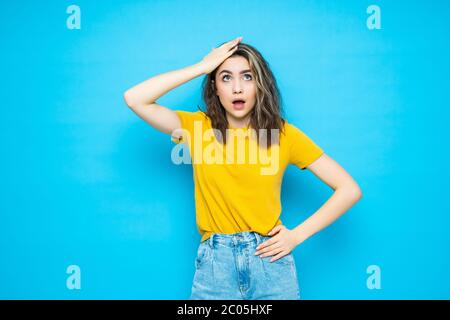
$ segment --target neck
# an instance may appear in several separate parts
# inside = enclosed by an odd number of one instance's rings
[[[226,115],[229,126],[229,127],[234,128],[247,128],[248,124],[249,126],[250,119],[250,115],[245,116],[247,117],[241,118],[236,118],[228,114]]]

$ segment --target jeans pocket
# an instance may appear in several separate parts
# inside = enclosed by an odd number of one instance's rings
[[[202,242],[199,246],[197,251],[197,255],[195,261],[195,265],[196,269],[200,268],[208,259],[209,257],[211,248],[209,246],[206,242]]]

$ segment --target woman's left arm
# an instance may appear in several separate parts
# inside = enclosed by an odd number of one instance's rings
[[[257,254],[265,253],[260,257],[274,255],[272,261],[276,260],[287,254],[300,244],[313,235],[326,227],[332,223],[342,215],[358,201],[362,198],[362,193],[360,187],[348,173],[334,160],[325,153],[306,168],[312,172],[320,179],[334,190],[333,195],[313,214],[291,231],[282,225],[278,225],[268,234],[273,237],[261,244],[258,248]],[[271,235],[278,234],[275,236]]]

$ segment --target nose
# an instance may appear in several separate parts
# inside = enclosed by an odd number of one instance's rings
[[[240,81],[241,80],[238,80],[233,82],[233,93],[242,93],[242,87]]]

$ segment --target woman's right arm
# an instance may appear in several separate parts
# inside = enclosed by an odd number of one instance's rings
[[[124,94],[124,98],[127,105],[140,117],[154,128],[165,133],[171,134],[175,129],[180,128],[180,122],[176,113],[172,110],[166,107],[157,104],[155,101],[167,92],[196,77],[204,74],[204,69],[202,63],[198,63],[193,65],[177,70],[161,74],[151,78],[127,90]]]
[[[203,74],[208,74],[220,65],[223,61],[234,53],[237,48],[237,44],[242,40],[242,36],[231,41],[225,43],[218,48],[215,48],[198,63],[187,67],[158,75],[146,80],[127,90],[124,94],[124,98],[127,105],[140,117],[157,130],[171,135],[174,130],[181,128],[180,121],[178,115],[172,110],[156,103],[156,100],[171,90],[192,79]]]

